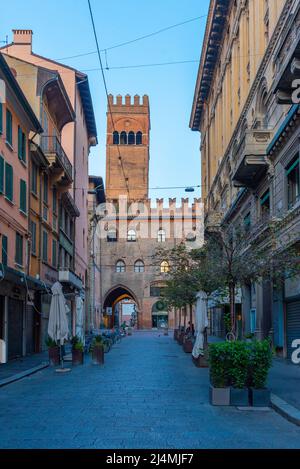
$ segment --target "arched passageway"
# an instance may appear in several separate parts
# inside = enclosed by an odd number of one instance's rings
[[[130,323],[138,327],[139,317],[139,305],[135,295],[131,290],[124,286],[120,285],[111,289],[106,295],[103,306],[104,314],[103,318],[105,327],[110,328],[120,326],[123,321],[129,324]]]

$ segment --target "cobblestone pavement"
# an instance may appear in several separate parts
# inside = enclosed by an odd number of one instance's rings
[[[190,448],[300,448],[300,428],[288,422],[273,411],[240,411],[235,408],[213,407],[208,404],[208,373],[206,369],[198,369],[192,364],[190,355],[185,354],[176,342],[170,337],[159,336],[154,332],[136,332],[133,336],[125,338],[106,355],[106,363],[104,367],[93,366],[90,362],[72,369],[70,373],[60,374],[49,368],[0,389],[0,448]]]

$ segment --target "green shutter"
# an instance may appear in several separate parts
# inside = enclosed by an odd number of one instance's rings
[[[11,146],[12,144],[12,115],[11,113],[7,108],[6,113],[6,140]]]
[[[13,169],[11,165],[7,163],[5,163],[5,194],[7,198],[11,201],[13,201]]]
[[[20,126],[18,126],[18,157],[21,161],[22,159],[22,130]]]
[[[15,260],[17,264],[22,266],[23,264],[23,237],[18,233],[16,233],[16,251]]]
[[[43,261],[48,262],[48,233],[45,231],[43,231]]]
[[[56,240],[52,240],[52,263],[53,267],[57,268],[57,244]]]
[[[31,239],[31,252],[34,254],[36,254],[36,223],[32,221],[31,221],[30,225]]]
[[[0,134],[4,133],[3,132],[3,105],[0,101]]]
[[[8,240],[7,236],[3,235],[2,236],[2,264],[5,266],[7,266],[8,254]]]
[[[25,213],[27,213],[27,192],[26,181],[22,180],[20,180],[20,210]]]
[[[4,160],[2,156],[0,154],[0,193],[3,194],[4,190]]]
[[[299,158],[296,159],[296,160],[289,165],[286,169],[286,175],[288,176],[299,164]]]
[[[22,159],[25,163],[26,161],[26,137],[25,133],[22,132]]]

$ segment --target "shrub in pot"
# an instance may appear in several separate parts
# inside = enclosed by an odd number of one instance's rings
[[[229,377],[231,386],[230,393],[230,404],[236,406],[249,406],[249,393],[247,385],[248,381],[248,372],[250,360],[250,350],[248,342],[238,340],[229,343],[229,352],[230,358]]]
[[[99,365],[104,364],[104,341],[102,336],[101,335],[97,335],[93,340],[90,349],[92,356],[92,363],[96,365]]]
[[[83,363],[84,345],[82,341],[77,337],[79,336],[74,336],[71,341],[72,345],[72,364],[75,365],[82,365]]]
[[[230,392],[228,371],[229,359],[229,349],[230,343],[226,342],[221,342],[223,343],[210,344],[209,349],[210,378],[210,382],[211,382],[209,395],[210,397],[210,403],[213,405],[226,405],[226,406],[230,404]]]
[[[266,388],[266,384],[269,370],[272,365],[272,355],[273,355],[270,342],[268,339],[260,341],[253,341],[250,354],[250,362],[248,372],[248,381],[250,400],[252,406],[259,407],[268,407],[270,404],[270,390]]]
[[[58,366],[60,363],[60,349],[59,347],[53,339],[49,336],[48,336],[45,342],[47,347],[48,347],[49,362],[51,366]]]

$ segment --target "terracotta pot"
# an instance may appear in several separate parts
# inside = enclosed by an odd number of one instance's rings
[[[208,361],[206,357],[200,355],[197,359],[192,356],[192,359],[195,366],[199,368],[208,368]]]
[[[76,366],[77,365],[82,365],[83,363],[83,351],[77,350],[72,350],[72,365]]]
[[[210,384],[209,393],[209,400],[211,405],[220,406],[229,406],[230,404],[230,389],[229,387],[225,388],[216,388],[211,385]]]
[[[192,340],[188,339],[186,340],[185,340],[183,344],[183,348],[184,352],[188,353],[192,353],[193,348],[194,344],[193,344]]]
[[[92,349],[92,363],[95,365],[99,365],[104,364],[104,350],[103,346],[97,346]]]
[[[60,350],[59,346],[53,346],[55,347],[50,347],[48,350],[50,366],[58,366],[60,363]]]

